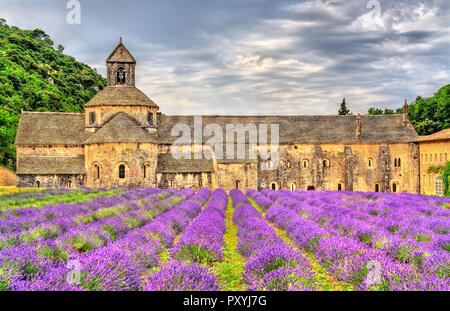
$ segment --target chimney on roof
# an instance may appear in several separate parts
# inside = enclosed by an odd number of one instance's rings
[[[359,139],[360,139],[361,135],[361,117],[359,113],[358,112],[358,116],[356,120],[356,138]]]
[[[408,117],[408,106],[406,98],[403,106],[403,118],[402,125],[404,128],[407,124],[409,120]]]

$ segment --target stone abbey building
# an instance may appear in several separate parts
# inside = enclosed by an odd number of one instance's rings
[[[268,124],[279,124],[279,166],[273,170],[262,170],[261,164],[268,161],[259,157],[255,159],[247,156],[241,159],[221,159],[214,156],[210,159],[176,160],[170,152],[171,145],[179,138],[170,134],[176,124],[184,124],[194,131],[194,116],[170,116],[159,114],[159,107],[135,86],[136,60],[121,41],[107,60],[107,86],[89,101],[84,107],[85,113],[58,113],[22,112],[15,143],[17,150],[17,181],[19,187],[74,187],[82,185],[90,187],[192,187],[196,189],[203,187],[244,190],[251,188],[338,190],[426,193],[437,191],[438,187],[424,186],[424,177],[431,185],[439,181],[421,169],[421,161],[428,161],[428,157],[445,162],[450,151],[450,133],[446,132],[437,137],[425,138],[419,137],[407,117],[407,106],[405,102],[404,115],[354,116],[321,115],[313,116],[294,115],[284,116],[202,116],[203,124],[215,123],[224,127],[228,124]],[[432,155],[422,155],[420,151],[422,143],[426,144]]]

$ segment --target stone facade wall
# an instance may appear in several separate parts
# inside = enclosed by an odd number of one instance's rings
[[[417,173],[411,173],[412,169],[418,167],[418,157],[413,156],[415,149],[408,144],[391,144],[387,145],[377,144],[353,144],[349,145],[339,144],[324,144],[320,145],[306,144],[286,146],[280,146],[280,164],[277,170],[261,170],[258,165],[258,189],[270,188],[272,183],[276,183],[276,188],[291,189],[292,185],[296,189],[304,189],[313,188],[317,190],[339,190],[339,184],[342,190],[357,191],[375,191],[375,184],[379,184],[380,191],[392,191],[392,184],[397,182],[397,192],[405,191],[410,192],[417,192]],[[394,158],[401,158],[401,167],[395,167]],[[307,166],[302,165],[306,160]],[[369,160],[371,160],[371,165],[369,168]]]
[[[441,141],[435,142],[429,141],[431,142],[420,142],[420,175],[421,179],[420,184],[420,193],[427,195],[436,195],[436,180],[441,175],[438,173],[428,173],[428,169],[431,167],[445,166],[447,161],[450,161],[450,141]]]
[[[17,187],[26,187],[49,188],[74,188],[85,185],[85,175],[22,175],[18,174],[17,177]]]
[[[304,144],[282,145],[279,150],[280,164],[276,170],[261,170],[261,161],[248,163],[215,163],[215,173],[156,173],[158,153],[169,151],[169,147],[146,143],[108,143],[87,145],[83,148],[67,146],[37,147],[18,147],[18,158],[20,162],[20,155],[65,155],[80,155],[82,149],[85,157],[87,174],[85,179],[76,177],[70,184],[77,185],[84,184],[89,187],[155,187],[168,188],[172,183],[175,188],[191,187],[197,190],[202,185],[213,189],[219,187],[228,191],[237,187],[242,190],[270,188],[273,182],[276,189],[307,189],[326,190],[375,191],[376,183],[381,191],[392,191],[395,182],[398,192],[408,192],[417,193],[419,189],[419,161],[418,146],[414,144],[320,144]],[[41,176],[40,183],[43,188],[52,185],[56,187],[64,186],[69,177]],[[22,186],[34,186],[37,176],[20,176],[18,184]],[[126,165],[125,179],[119,179],[119,164]],[[94,165],[100,166],[100,179],[95,178]],[[144,164],[149,164],[149,175],[144,179]],[[401,159],[401,165],[395,166],[395,159]],[[444,147],[439,145],[433,148],[442,151]],[[421,155],[426,149],[422,148]],[[421,173],[425,168],[421,167]],[[307,166],[303,165],[306,160]],[[370,159],[372,164],[368,164]]]
[[[158,146],[154,144],[144,143],[109,143],[105,144],[94,144],[85,146],[85,153],[87,177],[87,187],[157,187],[157,181],[156,172],[157,162]],[[119,167],[121,164],[125,165],[125,179],[119,179]],[[100,169],[100,179],[95,179],[94,165],[99,165]],[[144,165],[149,164],[149,175],[144,180]]]
[[[257,167],[258,163],[239,163],[225,164],[217,163],[217,172],[216,176],[217,180],[217,186],[227,191],[231,190],[236,188],[236,182],[238,182],[238,188],[244,192],[248,189],[256,189],[258,185],[258,174]]]
[[[215,173],[157,173],[157,186],[162,189],[172,188],[171,187],[179,189],[188,188],[192,188],[197,191],[199,189],[204,187],[212,189],[216,189],[214,182]]]

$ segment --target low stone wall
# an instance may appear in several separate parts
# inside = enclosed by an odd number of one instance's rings
[[[21,188],[35,187],[36,188],[73,188],[85,185],[85,175],[24,175],[20,174],[17,178],[17,186]]]

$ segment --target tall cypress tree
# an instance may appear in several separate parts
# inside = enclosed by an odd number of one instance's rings
[[[342,102],[338,111],[338,114],[341,115],[349,115],[351,111],[347,108],[345,100],[345,97]]]

